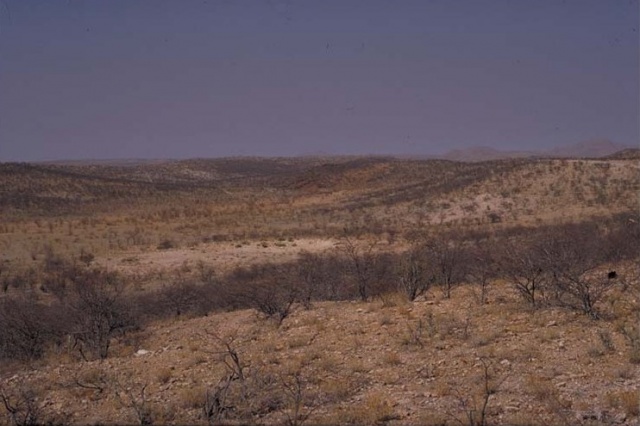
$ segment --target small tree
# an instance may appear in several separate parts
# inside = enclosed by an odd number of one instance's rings
[[[53,312],[54,308],[40,304],[34,299],[33,295],[26,294],[15,298],[8,298],[0,299],[0,347],[0,357],[4,357],[16,359],[29,360],[40,358],[43,354],[47,344],[57,335],[61,334],[61,330],[55,327],[60,324]]]
[[[122,406],[130,409],[136,417],[138,424],[143,425],[152,425],[154,421],[152,412],[147,395],[146,394],[147,384],[141,385],[139,392],[134,392],[132,383],[127,386],[122,386],[116,378],[114,385],[116,398]]]
[[[10,424],[16,426],[27,426],[43,424],[42,413],[42,408],[38,400],[38,396],[31,388],[20,388],[13,392],[8,392],[0,386],[0,401],[4,407]]]
[[[476,246],[471,252],[469,258],[469,263],[467,271],[467,277],[469,281],[475,284],[479,287],[479,291],[477,295],[477,299],[480,304],[485,304],[489,293],[489,287],[491,283],[498,276],[498,268],[496,256],[494,252],[495,247],[486,242],[481,245]]]
[[[436,282],[441,286],[445,297],[450,298],[453,287],[461,282],[464,278],[466,274],[466,254],[463,244],[463,240],[460,235],[456,235],[445,239],[434,239],[424,244],[424,248],[427,260],[432,267]]]
[[[433,274],[429,274],[425,253],[420,248],[413,248],[402,255],[397,267],[398,283],[398,287],[407,296],[410,301],[414,300],[419,296],[425,293],[430,287],[434,279]]]
[[[489,361],[484,358],[480,358],[481,368],[481,374],[480,379],[481,387],[475,396],[463,395],[456,391],[459,408],[464,414],[463,419],[450,413],[448,414],[461,425],[476,426],[487,426],[488,408],[491,397],[497,392],[499,388],[506,379],[506,376],[500,379],[494,378],[495,374]]]
[[[300,371],[296,371],[287,377],[282,377],[281,380],[285,396],[288,401],[290,406],[286,413],[287,420],[286,424],[289,426],[300,426],[307,421],[317,406],[313,405],[313,399],[306,395],[307,382]]]
[[[162,304],[176,316],[206,308],[206,301],[208,294],[204,290],[203,286],[197,284],[182,274],[178,274],[176,278],[167,286],[162,289],[160,293],[160,299]]]
[[[136,319],[133,314],[133,309],[127,304],[123,295],[124,283],[116,274],[98,270],[88,271],[79,279],[74,282],[73,293],[68,300],[69,308],[72,313],[74,321],[74,329],[73,334],[82,357],[87,359],[82,347],[86,347],[103,359],[107,357],[112,338],[118,333],[122,333],[136,326]]]
[[[507,279],[524,300],[525,300],[534,308],[538,306],[540,302],[540,298],[544,295],[545,288],[549,277],[545,270],[545,264],[544,259],[538,248],[531,244],[522,243],[520,244],[507,244],[500,257],[499,261],[500,269]]]
[[[295,303],[300,299],[300,289],[296,281],[291,278],[295,276],[295,272],[283,265],[263,265],[254,267],[250,270],[243,273],[247,275],[248,282],[240,288],[237,289],[238,297],[242,300],[249,306],[264,314],[268,318],[275,318],[279,325],[283,320],[289,316]]]
[[[310,309],[312,300],[315,299],[320,292],[324,276],[324,271],[322,267],[320,256],[307,252],[302,252],[297,264],[298,268],[298,276],[302,284],[301,295],[301,301],[305,308]]]
[[[567,227],[544,238],[542,250],[546,267],[550,272],[556,300],[559,304],[580,311],[594,319],[599,318],[599,313],[596,306],[604,296],[616,283],[615,276],[608,277],[608,270],[602,270],[598,269],[606,257],[601,242],[603,240],[597,228],[589,225],[577,225]]]
[[[351,271],[357,283],[358,295],[362,301],[368,300],[370,293],[370,289],[375,273],[375,266],[376,258],[373,254],[373,251],[378,242],[378,239],[366,244],[358,244],[349,236],[349,232],[345,230],[344,235],[340,243],[339,248],[345,254],[351,265]]]

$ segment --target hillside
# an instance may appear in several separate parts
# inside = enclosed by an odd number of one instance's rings
[[[560,220],[577,220],[610,214],[631,209],[640,185],[637,160],[583,160],[515,159],[468,163],[439,160],[407,160],[379,157],[348,158],[193,160],[123,166],[86,165],[76,166],[13,164],[0,164],[0,244],[14,249],[3,257],[28,257],[46,245],[65,250],[74,246],[78,249],[76,230],[90,238],[83,238],[82,248],[102,256],[115,250],[144,249],[169,239],[177,246],[193,246],[211,239],[239,241],[285,237],[333,237],[340,234],[345,224],[377,234],[388,232],[403,234],[417,225],[479,227],[548,223]]]
[[[637,266],[640,241],[640,219],[636,213],[640,174],[634,151],[598,159],[510,159],[470,162],[369,157],[251,158],[96,164],[0,164],[0,408],[0,418],[6,423],[99,424],[320,424],[423,425],[637,424],[639,418],[640,278]]]
[[[247,409],[255,410],[259,424],[284,424],[292,414],[300,391],[299,416],[309,416],[305,424],[364,424],[415,425],[455,424],[466,419],[469,410],[479,410],[483,403],[484,367],[486,363],[491,394],[487,408],[488,424],[528,425],[533,424],[633,424],[638,415],[638,390],[640,383],[637,368],[627,363],[624,340],[608,322],[594,327],[588,319],[559,310],[524,312],[507,287],[496,286],[487,305],[479,306],[462,290],[451,300],[442,299],[436,294],[410,304],[399,299],[362,303],[319,303],[309,310],[299,309],[279,328],[249,310],[157,324],[129,346],[114,347],[114,356],[107,360],[78,363],[61,354],[54,365],[37,368],[8,380],[5,385],[32,385],[43,398],[44,412],[66,423],[138,423],[137,403],[154,422],[173,424],[206,424],[202,409],[206,401],[206,390],[219,386],[226,373],[225,362],[232,363],[224,343],[238,354],[251,394]],[[230,404],[239,404],[239,397],[229,395]]]
[[[501,150],[489,147],[473,147],[461,149],[454,149],[444,154],[441,158],[453,161],[459,161],[472,162],[514,158],[589,158],[593,159],[611,156],[620,151],[631,149],[629,146],[603,139],[601,140],[589,140],[545,150],[527,150],[517,151]]]

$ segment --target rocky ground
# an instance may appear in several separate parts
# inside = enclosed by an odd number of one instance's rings
[[[20,373],[3,376],[3,391],[17,402],[21,393],[33,392],[39,420],[78,424],[137,423],[143,420],[171,424],[206,424],[208,419],[203,409],[227,378],[242,370],[242,380],[235,376],[227,389],[227,410],[219,416],[230,423],[297,424],[469,424],[471,419],[479,421],[486,400],[485,420],[490,424],[638,424],[640,372],[629,343],[621,331],[630,318],[621,316],[595,321],[580,314],[557,308],[528,309],[505,283],[494,283],[487,304],[479,305],[470,286],[455,289],[451,299],[443,298],[438,289],[411,303],[396,294],[369,302],[321,302],[308,309],[300,307],[280,325],[249,310],[158,323],[137,335],[129,335],[119,341],[108,360],[80,361],[74,351],[58,353]],[[639,301],[609,300],[609,304],[624,313],[623,304]]]

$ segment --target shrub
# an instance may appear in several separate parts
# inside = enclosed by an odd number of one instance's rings
[[[58,318],[62,312],[55,308],[38,303],[33,297],[23,295],[15,298],[8,298],[0,299],[0,341],[0,357],[5,358],[25,360],[33,360],[41,357],[49,343],[63,334],[63,322]]]
[[[34,390],[30,388],[21,387],[11,392],[0,387],[0,401],[4,407],[10,424],[18,426],[26,425],[35,425],[43,423],[43,411],[38,396]]]
[[[166,250],[171,249],[176,247],[176,246],[175,242],[169,239],[165,239],[160,242],[157,247],[158,250]]]
[[[584,224],[568,226],[561,230],[557,230],[542,241],[542,255],[545,267],[550,273],[550,282],[553,287],[555,299],[559,304],[581,312],[595,319],[599,318],[597,305],[615,284],[615,279],[609,278],[608,271],[597,270],[599,266],[605,261],[606,255],[601,244],[602,238],[600,231],[593,225]]]
[[[463,246],[464,242],[461,235],[452,235],[442,239],[433,239],[424,244],[423,249],[426,255],[426,260],[432,269],[435,282],[440,285],[446,298],[450,298],[453,287],[463,281],[466,274],[467,258],[468,254]]]
[[[412,248],[400,258],[396,268],[396,272],[398,276],[398,287],[407,297],[411,302],[419,296],[425,293],[430,287],[433,282],[434,278],[433,274],[428,269],[431,265],[429,264],[424,251],[418,248]]]
[[[118,334],[137,327],[137,319],[132,308],[123,295],[124,283],[118,275],[99,270],[86,271],[88,272],[74,282],[73,292],[67,301],[67,305],[73,321],[73,335],[76,340],[77,346],[82,355],[86,360],[85,347],[104,360],[107,356],[112,338]]]
[[[300,288],[292,278],[295,277],[295,271],[291,265],[255,265],[248,269],[237,269],[231,278],[236,277],[240,281],[235,283],[235,296],[243,304],[255,309],[267,317],[276,319],[279,325],[291,313],[294,303],[300,300]]]

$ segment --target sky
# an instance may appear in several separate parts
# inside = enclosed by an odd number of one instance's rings
[[[350,155],[355,154],[431,155],[472,146],[487,146],[503,150],[544,149],[600,138],[633,146],[640,142],[639,0],[335,0],[0,0],[0,161],[35,161],[73,159],[178,158],[244,156]]]

